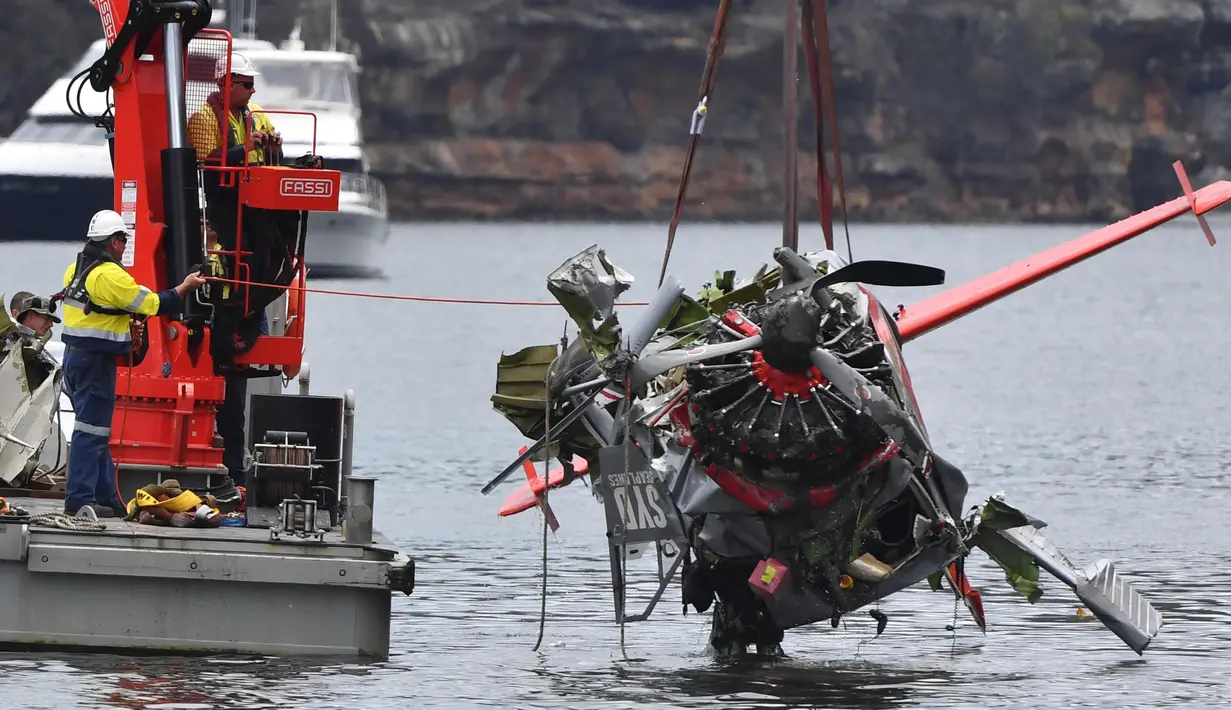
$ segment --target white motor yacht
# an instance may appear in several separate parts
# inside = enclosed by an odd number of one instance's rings
[[[242,50],[260,73],[256,78],[256,91],[253,100],[265,111],[283,138],[283,155],[287,160],[310,152],[322,156],[326,168],[342,171],[339,210],[335,213],[321,212],[309,214],[309,236],[305,258],[314,275],[366,276],[378,274],[384,245],[390,232],[384,185],[369,173],[369,163],[364,149],[357,79],[359,68],[355,55],[333,50],[305,50],[295,34],[278,49],[270,45]],[[339,269],[335,266],[346,263],[368,268]]]
[[[338,213],[311,213],[305,256],[314,277],[380,276],[383,248],[390,234],[384,185],[369,173],[360,124],[361,114],[357,86],[358,62],[354,55],[345,52],[305,50],[294,36],[280,48],[267,41],[235,37],[233,48],[249,57],[260,72],[254,101],[265,110],[315,112],[315,149],[311,116],[270,113],[283,139],[286,160],[313,150],[324,159],[326,167],[343,171]],[[70,111],[67,91],[72,78],[103,55],[106,45],[100,38],[28,111],[28,117],[0,147],[0,214],[7,216],[0,224],[0,241],[80,241],[93,212],[114,206],[114,178],[104,129]],[[81,80],[82,91],[71,99],[90,117],[104,113],[107,99]],[[190,114],[199,107],[187,106]]]

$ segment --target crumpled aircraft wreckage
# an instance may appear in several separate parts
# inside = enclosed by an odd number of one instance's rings
[[[62,446],[62,441],[53,436],[63,376],[59,363],[44,349],[52,333],[39,336],[33,331],[13,321],[7,311],[0,316],[0,487],[24,487],[66,465],[67,457],[51,451],[54,456],[44,456],[44,448]]]
[[[482,489],[486,495],[521,467],[529,480],[504,503],[501,516],[538,506],[553,529],[559,526],[544,497],[547,490],[585,479],[605,508],[617,622],[646,620],[678,571],[684,603],[701,612],[713,608],[710,644],[717,653],[780,653],[784,630],[847,615],[925,579],[936,591],[947,585],[985,631],[982,597],[967,578],[963,561],[978,547],[1004,569],[1007,581],[1033,603],[1040,596],[1039,567],[1063,581],[1103,624],[1140,655],[1161,628],[1161,615],[1105,559],[1080,570],[1041,534],[1044,523],[1012,507],[1000,494],[966,511],[967,479],[958,467],[933,450],[900,348],[913,339],[1179,216],[1192,212],[1212,247],[1216,243],[1202,215],[1231,199],[1231,182],[1219,181],[1194,192],[1180,163],[1174,165],[1184,196],[891,313],[861,284],[906,287],[942,284],[943,270],[894,261],[843,261],[833,250],[833,191],[844,201],[824,0],[787,0],[783,47],[795,48],[801,23],[817,126],[818,199],[825,250],[798,254],[796,52],[784,51],[784,134],[787,139],[783,239],[772,262],[741,281],[729,270],[692,297],[665,272],[695,152],[709,109],[732,0],[720,0],[657,292],[637,318],[623,324],[614,306],[633,280],[594,245],[566,261],[548,277],[548,288],[580,329],[571,344],[534,346],[500,358],[493,405],[534,444]],[[626,552],[651,545],[658,551],[659,587],[643,613],[625,614]],[[828,122],[837,181],[830,180],[821,137]],[[538,476],[531,461],[556,459],[563,468]]]
[[[617,621],[643,621],[681,568],[683,602],[701,613],[713,607],[711,645],[716,652],[780,654],[784,630],[824,620],[831,622],[924,580],[938,591],[945,582],[985,631],[982,597],[966,577],[963,561],[977,547],[1003,568],[1010,584],[1033,602],[1040,596],[1039,566],[1059,579],[1114,633],[1140,655],[1163,624],[1160,614],[1105,559],[1080,570],[1043,536],[1044,523],[1014,508],[999,494],[965,512],[968,479],[931,446],[902,356],[901,344],[1125,238],[1125,222],[1072,242],[892,314],[860,283],[902,286],[942,284],[941,270],[902,262],[866,261],[847,264],[830,249],[802,255],[781,246],[773,254],[776,265],[739,282],[729,270],[693,297],[670,276],[630,326],[622,325],[614,305],[633,280],[594,246],[572,257],[550,275],[547,288],[567,310],[580,332],[561,352],[556,344],[530,347],[500,358],[494,407],[535,443],[482,490],[486,494],[520,467],[530,480],[501,509],[502,516],[540,506],[553,528],[558,526],[543,493],[584,477],[606,509]],[[659,558],[659,588],[644,613],[625,614],[624,578],[627,550],[654,544]],[[558,459],[564,466],[549,477],[535,474],[531,460]],[[1191,204],[1182,199],[1167,206],[1174,217]],[[1231,185],[1220,183],[1210,189],[1231,195]]]

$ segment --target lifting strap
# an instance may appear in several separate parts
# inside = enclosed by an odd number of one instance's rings
[[[674,240],[681,216],[681,212],[693,161],[708,109],[708,101],[712,96],[718,62],[725,46],[726,21],[732,0],[721,0],[707,52],[707,57],[701,83],[699,102],[694,112],[690,129],[690,138],[668,235],[668,239],[660,273],[659,287],[664,279]]]
[[[839,138],[839,133],[834,100],[834,87],[827,18],[826,0],[805,0],[804,15],[805,50],[807,54],[817,130],[818,172],[818,198],[827,248],[833,249],[832,234],[832,187],[824,159],[822,105],[828,118],[832,144],[832,150],[849,260],[853,261],[851,249]],[[816,54],[819,47],[819,62]]]
[[[818,180],[817,190],[821,224],[827,249],[833,249],[833,185],[824,157],[824,124],[827,115],[831,136],[833,158],[849,260],[853,261],[851,250],[834,90],[825,0],[802,0],[804,49],[808,65],[815,120]],[[800,0],[789,0],[784,25],[783,85],[784,135],[786,150],[783,220],[783,244],[797,251],[798,233],[797,191],[798,187],[797,77],[798,71],[798,30]],[[717,66],[725,46],[726,24],[732,0],[721,0],[709,45],[701,85],[699,102],[693,116],[688,147],[676,199],[658,284],[662,285],[677,232],[692,166],[714,88]]]
[[[832,216],[833,208],[833,187],[825,160],[824,149],[824,120],[822,104],[813,9],[812,0],[805,0],[803,7],[803,31],[805,55],[807,63],[814,114],[818,177],[817,192],[820,220],[826,249],[833,250]]]
[[[784,198],[783,219],[783,245],[798,253],[798,111],[797,107],[799,0],[787,0],[783,33],[783,119],[785,150]]]

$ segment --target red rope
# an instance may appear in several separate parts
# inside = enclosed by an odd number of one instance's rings
[[[557,301],[527,301],[453,298],[383,294],[288,286],[206,276],[206,280],[256,287],[265,287],[291,291],[391,300],[437,303],[519,306],[551,306],[562,307]],[[625,302],[616,304],[618,306],[646,306],[649,302]]]

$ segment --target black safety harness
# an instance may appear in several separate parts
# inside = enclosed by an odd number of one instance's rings
[[[100,313],[106,315],[131,315],[128,311],[98,304],[91,299],[85,286],[87,277],[96,268],[106,262],[121,264],[113,255],[88,245],[78,254],[73,277],[65,288],[60,292],[52,296],[53,302],[68,300],[83,304],[83,313],[87,315],[94,313]]]

